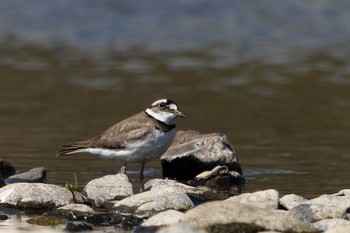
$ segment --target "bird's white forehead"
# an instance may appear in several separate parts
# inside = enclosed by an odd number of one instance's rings
[[[166,103],[169,102],[168,99],[161,99],[159,100],[158,100],[153,103],[152,104],[151,106],[153,107],[158,105],[162,103]],[[178,106],[174,103],[172,103],[168,104],[168,106],[169,108],[174,110],[178,110]]]
[[[167,101],[167,99],[161,99],[159,100],[158,100],[151,104],[153,105],[150,106],[156,106],[160,104],[161,103],[166,103]]]

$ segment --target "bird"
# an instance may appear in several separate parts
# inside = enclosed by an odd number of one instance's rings
[[[126,168],[128,163],[141,163],[140,176],[141,186],[141,190],[144,191],[144,171],[145,163],[157,158],[164,154],[170,146],[176,134],[176,120],[178,117],[185,118],[186,116],[180,111],[178,106],[174,101],[167,99],[159,99],[151,104],[148,108],[117,123],[106,130],[97,136],[86,140],[63,145],[64,148],[57,153],[57,156],[68,156],[80,153],[88,153],[99,156],[102,159],[115,161],[122,164],[120,172],[126,175]]]

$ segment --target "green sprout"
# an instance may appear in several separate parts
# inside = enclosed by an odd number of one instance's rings
[[[74,184],[72,184],[67,181],[66,180],[65,188],[69,191],[71,192],[73,198],[72,199],[74,203],[78,203],[78,202],[76,198],[76,194],[78,190],[78,182],[77,177],[75,172],[74,175]]]

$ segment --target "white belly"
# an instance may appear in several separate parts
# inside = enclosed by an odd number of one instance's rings
[[[168,132],[164,132],[157,130],[154,137],[147,140],[140,141],[132,143],[126,145],[126,148],[122,149],[113,149],[95,148],[91,148],[85,149],[85,153],[86,152],[97,155],[103,159],[110,160],[114,160],[119,162],[134,163],[143,163],[158,158],[165,153],[171,144],[174,138],[176,133],[176,129],[174,128]]]

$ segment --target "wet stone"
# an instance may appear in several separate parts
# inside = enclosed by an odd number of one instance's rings
[[[89,224],[85,222],[75,221],[73,222],[68,222],[67,225],[64,230],[66,231],[73,232],[88,231],[92,231],[93,229],[93,227]]]
[[[16,173],[16,169],[12,166],[12,164],[5,160],[1,159],[0,160],[0,176],[4,179],[5,179],[15,174]]]
[[[190,180],[195,178],[199,174],[205,171],[209,171],[219,165],[226,165],[230,171],[235,171],[241,174],[241,168],[236,154],[232,146],[225,135],[219,133],[205,134],[200,134],[199,132],[192,130],[187,131],[178,131],[171,146],[161,158],[161,160],[163,171],[163,176],[174,179],[183,180]]]
[[[46,183],[46,171],[44,167],[36,167],[38,168],[34,168],[26,172],[13,175],[6,179],[5,182],[8,184],[19,183],[23,182],[30,183]]]

